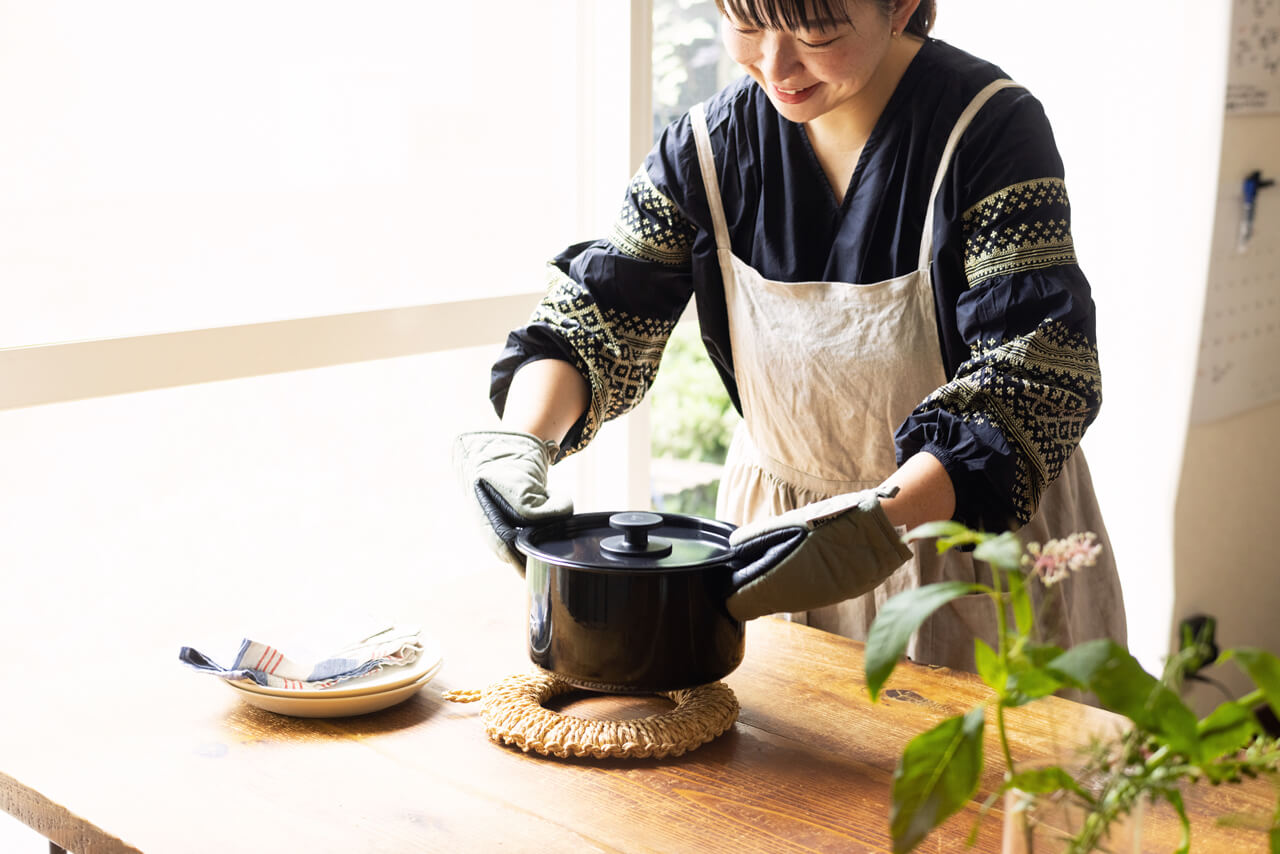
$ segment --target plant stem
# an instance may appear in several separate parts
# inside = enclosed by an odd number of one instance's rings
[[[1005,674],[1006,683],[998,686],[996,707],[997,727],[1006,768],[1006,779],[1012,777],[1015,769],[1007,734],[1005,718],[1005,705],[1007,677],[1009,670],[1009,646],[1007,634],[1007,618],[1005,610],[1005,595],[1001,584],[1000,569],[992,565],[991,570],[994,591],[991,595],[995,605],[997,620],[998,654],[1001,672]]]
[[[1169,745],[1162,745],[1148,756],[1143,764],[1148,769],[1152,769],[1160,767],[1168,757],[1171,751]]]
[[[998,653],[999,661],[1007,674],[1009,648],[1007,634],[1007,618],[1005,606],[1005,594],[1001,583],[1000,570],[992,565],[991,570],[993,592],[990,594],[995,604],[997,621]],[[1004,692],[1003,686],[1000,691],[1002,699]]]
[[[1006,766],[1006,778],[1011,777],[1014,771],[1014,764],[1007,736],[1005,721],[1005,707],[1003,703],[998,701],[996,706],[997,726],[1002,750]]]

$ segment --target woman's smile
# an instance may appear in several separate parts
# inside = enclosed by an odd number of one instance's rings
[[[816,83],[806,87],[795,89],[784,88],[775,84],[772,86],[774,97],[781,102],[789,104],[798,104],[803,102],[815,93],[820,84]]]

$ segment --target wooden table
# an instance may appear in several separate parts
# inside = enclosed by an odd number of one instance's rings
[[[883,701],[872,706],[865,693],[861,645],[804,627],[768,618],[750,624],[746,662],[726,680],[742,704],[740,719],[730,732],[684,757],[662,761],[558,760],[526,755],[486,740],[477,706],[444,702],[447,689],[478,688],[528,667],[523,648],[523,593],[513,577],[487,567],[471,571],[401,577],[385,599],[416,613],[445,647],[446,663],[439,675],[413,699],[395,708],[361,717],[330,720],[292,719],[248,707],[217,679],[188,670],[176,661],[178,646],[226,628],[235,609],[262,606],[223,585],[179,577],[144,606],[111,579],[81,581],[76,596],[60,595],[54,579],[24,600],[8,596],[0,610],[5,622],[4,720],[0,726],[0,807],[75,854],[106,852],[187,852],[666,851],[890,851],[887,821],[890,779],[903,745],[919,730],[982,701],[986,690],[969,675],[908,665],[898,670]],[[1262,851],[1261,835],[1214,827],[1216,814],[1243,809],[1265,814],[1270,789],[1263,785],[1194,790],[1187,802],[1195,818],[1195,851]],[[1062,739],[1083,727],[1107,725],[1107,715],[1054,698],[1012,715],[1020,758],[1047,756]],[[922,851],[961,851],[979,807],[977,802],[931,838]],[[596,697],[571,706],[578,713],[608,717],[661,701]],[[1144,836],[1148,851],[1172,851],[1177,837],[1171,814],[1157,812]],[[976,851],[999,851],[999,816],[989,816],[978,832]],[[279,611],[301,626],[308,617],[281,601]],[[989,768],[978,802],[999,782]]]

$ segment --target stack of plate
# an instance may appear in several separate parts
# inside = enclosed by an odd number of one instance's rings
[[[407,665],[385,667],[364,676],[344,681],[330,688],[309,690],[277,688],[259,685],[250,680],[225,680],[246,703],[269,711],[296,717],[341,717],[365,714],[381,710],[407,700],[431,680],[442,666],[443,660],[438,647],[424,640],[424,648],[415,661]]]

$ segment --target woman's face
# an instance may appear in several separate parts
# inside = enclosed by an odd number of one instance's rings
[[[723,22],[723,37],[729,55],[763,87],[777,110],[788,120],[799,123],[808,122],[844,105],[861,92],[874,77],[890,46],[891,22],[879,3],[868,0],[847,0],[848,21],[833,21],[810,29],[778,30],[758,28],[726,15]]]

